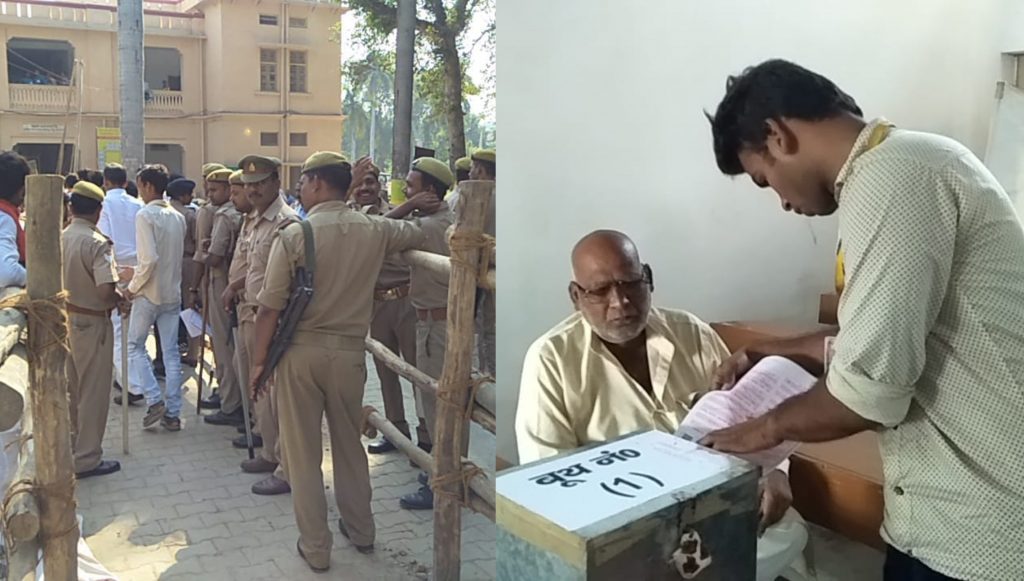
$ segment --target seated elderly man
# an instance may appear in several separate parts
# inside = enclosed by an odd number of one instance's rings
[[[593,443],[606,441],[638,430],[659,430],[673,434],[690,408],[694,396],[710,388],[715,370],[730,354],[711,326],[685,311],[651,307],[653,279],[650,267],[641,263],[637,249],[626,235],[611,231],[596,231],[583,238],[572,251],[573,280],[568,291],[577,311],[535,342],[529,349],[523,367],[516,423],[519,457],[523,464]],[[803,579],[801,553],[807,541],[806,527],[791,505],[787,465],[769,472],[761,482],[761,537],[758,543],[758,579],[773,580],[780,575],[792,581]]]

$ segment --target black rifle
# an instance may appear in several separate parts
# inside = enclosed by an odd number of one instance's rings
[[[305,267],[300,266],[296,268],[294,279],[294,286],[286,306],[278,321],[265,364],[256,383],[256,389],[261,390],[288,348],[302,314],[312,299],[314,290],[313,285],[313,279],[315,259],[315,247],[312,228],[308,221],[301,221],[305,250]]]

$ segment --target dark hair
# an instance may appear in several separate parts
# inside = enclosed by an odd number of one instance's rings
[[[74,186],[79,180],[78,176],[74,174],[70,174],[65,177],[64,184],[64,188],[70,188]]]
[[[457,183],[463,181],[468,180],[469,178],[470,172],[466,170],[456,170],[456,179]]]
[[[124,186],[128,180],[126,168],[120,167],[108,167],[103,170],[103,176],[105,180],[116,186]]]
[[[417,172],[421,175],[425,187],[432,187],[439,199],[443,199],[449,188],[444,182],[432,175],[421,170],[412,170]]]
[[[77,216],[82,215],[89,215],[94,213],[99,210],[102,203],[94,199],[83,196],[73,192],[70,197],[70,204],[72,214]]]
[[[102,188],[104,183],[104,178],[101,172],[94,170],[83,169],[78,172],[79,181],[87,181]]]
[[[348,191],[351,184],[352,178],[351,167],[343,165],[329,165],[319,168],[310,170],[303,172],[311,178],[317,178],[324,181],[333,189],[343,194]]]
[[[124,188],[127,194],[128,195],[134,198],[138,198],[138,189],[136,183],[133,181],[128,181],[124,184]]]
[[[738,153],[744,149],[763,150],[767,137],[767,120],[789,118],[807,121],[819,121],[847,114],[862,116],[862,112],[855,100],[825,77],[785,60],[774,59],[746,69],[741,75],[728,77],[726,85],[726,93],[711,121],[715,156],[719,169],[726,175],[738,175],[744,172]]]
[[[13,198],[25,187],[25,177],[31,174],[31,169],[26,159],[16,152],[11,151],[0,153],[0,199],[8,200]]]
[[[487,160],[475,159],[474,162],[479,164],[487,170],[488,174],[492,177],[496,177],[496,163]]]
[[[167,168],[161,164],[153,164],[144,166],[138,173],[137,178],[140,184],[143,182],[153,185],[159,194],[163,194],[169,181],[169,176]]]

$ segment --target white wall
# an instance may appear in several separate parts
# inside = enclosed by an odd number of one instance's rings
[[[1012,53],[1024,53],[1024,0],[1009,0],[1008,16],[1005,19],[1005,33],[1003,42],[1001,48],[1003,52]]]
[[[815,321],[819,293],[830,290],[836,232],[834,219],[807,219],[783,213],[773,192],[757,190],[746,178],[728,179],[716,170],[704,108],[713,111],[724,92],[725,76],[772,57],[788,58],[828,76],[856,99],[869,117],[883,115],[901,126],[950,135],[983,154],[1000,61],[1008,4],[1002,0],[923,0],[831,2],[812,0],[742,1],[738,0],[614,2],[603,0],[518,0],[500,5],[499,76],[502,164],[500,195],[500,297],[498,304],[500,398],[499,456],[514,460],[513,421],[522,357],[530,342],[571,311],[566,294],[571,246],[582,235],[595,228],[617,228],[630,234],[655,272],[655,303],[687,309],[708,320],[753,319]]]

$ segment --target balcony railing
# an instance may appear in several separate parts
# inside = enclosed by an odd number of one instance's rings
[[[151,90],[149,93],[150,97],[145,103],[145,113],[159,113],[180,114],[184,114],[183,97],[182,92],[178,91],[162,90]]]
[[[68,100],[71,99],[71,110],[76,112],[78,103],[78,89],[67,86],[44,85],[10,84],[10,101],[12,110],[30,112],[64,112],[68,110]]]

